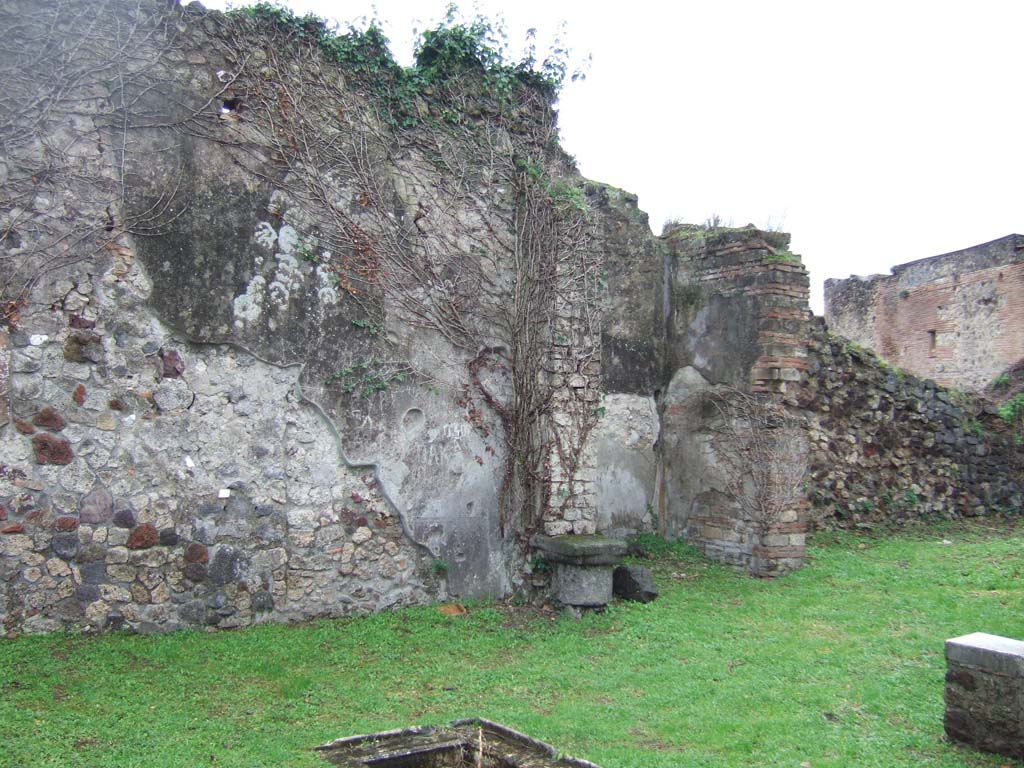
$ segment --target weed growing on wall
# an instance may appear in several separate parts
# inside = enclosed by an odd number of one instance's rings
[[[338,370],[325,380],[327,386],[338,383],[345,392],[355,394],[364,399],[409,379],[413,372],[408,363],[404,361],[379,360],[375,357],[363,360],[359,360]]]
[[[545,57],[538,62],[533,40],[520,60],[510,59],[507,35],[501,23],[479,16],[462,22],[457,6],[449,5],[444,20],[435,28],[423,32],[416,48],[414,66],[405,68],[396,63],[388,47],[388,39],[374,20],[363,28],[351,24],[341,33],[321,18],[311,14],[299,16],[287,8],[269,3],[258,3],[230,13],[250,19],[297,44],[314,47],[325,60],[339,65],[365,91],[373,94],[386,109],[386,121],[395,127],[413,127],[425,119],[416,101],[433,95],[437,87],[468,75],[476,79],[503,109],[514,107],[518,89],[527,87],[542,95],[550,102],[556,98],[566,78],[577,79],[583,76],[582,68],[570,73],[570,51],[559,38]],[[450,111],[442,118],[457,123],[462,117],[458,111]]]
[[[1019,393],[1001,404],[998,408],[998,414],[1003,421],[1014,429],[1018,437],[1024,434],[1024,393]]]

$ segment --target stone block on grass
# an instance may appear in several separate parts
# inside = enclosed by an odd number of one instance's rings
[[[979,632],[947,640],[945,648],[947,667],[946,679],[944,729],[949,738],[969,744],[981,750],[1024,760],[1024,642]]]

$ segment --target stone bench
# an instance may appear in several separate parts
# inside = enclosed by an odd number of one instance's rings
[[[1024,760],[1024,642],[983,633],[974,633],[948,640],[945,645],[946,669],[944,729],[949,738],[970,744],[979,749]]]
[[[552,567],[552,587],[555,599],[564,605],[578,607],[601,607],[611,602],[613,590],[613,573],[615,566],[621,562],[628,548],[625,541],[597,535],[577,535],[549,536],[537,534],[531,538],[531,546],[538,551]]]

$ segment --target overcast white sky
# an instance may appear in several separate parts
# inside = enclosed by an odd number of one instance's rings
[[[668,217],[698,224],[717,214],[725,223],[778,227],[793,233],[792,250],[802,255],[812,277],[812,308],[821,313],[823,279],[888,271],[891,266],[1024,231],[1024,58],[1021,51],[1024,3],[1020,0],[927,1],[741,0],[605,3],[590,1],[519,0],[514,4],[482,0],[460,4],[464,12],[504,17],[514,46],[531,26],[544,36],[566,21],[568,42],[578,56],[593,55],[587,80],[567,85],[559,104],[563,146],[576,157],[583,175],[637,193],[656,233]],[[447,0],[389,0],[375,5],[398,60],[411,62],[412,29],[426,29],[444,15]],[[371,3],[322,0],[288,0],[292,8],[343,22],[375,13]],[[222,0],[206,0],[206,7],[224,8]]]

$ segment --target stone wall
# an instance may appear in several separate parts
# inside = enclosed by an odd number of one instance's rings
[[[810,375],[800,401],[809,411],[812,480],[809,495],[817,519],[827,525],[849,526],[915,519],[983,515],[1001,511],[1020,513],[1024,488],[1024,445],[989,402],[897,370],[862,348],[832,334],[818,321],[813,326]]]
[[[819,333],[808,356],[807,274],[782,233],[676,225],[655,239],[634,195],[582,179],[558,145],[554,114],[544,95],[525,89],[514,104],[498,104],[475,77],[458,77],[397,107],[369,81],[324,59],[314,45],[260,19],[130,0],[50,5],[14,0],[0,5],[0,20],[20,35],[54,43],[29,59],[16,44],[0,50],[16,110],[4,128],[0,206],[0,497],[0,620],[8,632],[232,626],[358,613],[446,598],[500,596],[528,587],[529,534],[660,533],[693,541],[712,557],[758,574],[777,574],[800,565],[808,526],[802,472],[813,463],[815,507],[842,521],[915,494],[915,509],[965,514],[1020,504],[1020,452],[989,411],[960,405],[929,383],[899,378]],[[513,408],[530,402],[537,448],[527,469],[508,448]],[[517,502],[506,504],[510,480],[537,479]],[[554,289],[541,304],[524,304],[522,285]],[[63,98],[37,99],[56,83],[68,85]],[[105,63],[130,50],[115,78]]]
[[[642,317],[657,318],[656,309],[629,307],[641,293],[661,290],[633,272],[640,256],[661,270],[660,251],[633,196],[583,181],[554,141],[554,117],[545,99],[525,99],[503,115],[468,82],[455,112],[436,99],[416,102],[417,129],[387,123],[368,95],[303,45],[287,44],[252,20],[189,8],[111,0],[96,4],[6,3],[0,10],[18,35],[38,34],[75,53],[24,64],[16,46],[5,49],[14,90],[25,95],[25,126],[14,121],[2,167],[12,194],[0,200],[4,279],[32,267],[27,293],[1,308],[12,332],[0,337],[0,619],[9,632],[118,627],[153,630],[343,615],[458,596],[506,595],[523,583],[524,543],[498,502],[507,465],[499,409],[484,407],[479,386],[505,396],[509,373],[500,363],[471,368],[482,353],[500,357],[502,296],[485,296],[494,314],[465,314],[475,347],[422,326],[398,297],[364,281],[373,263],[364,241],[407,250],[424,280],[434,275],[454,304],[466,298],[428,257],[489,258],[481,243],[501,253],[518,200],[499,173],[521,174],[510,147],[537,152],[527,178],[557,179],[570,205],[587,210],[582,287],[559,294],[545,381],[552,383],[549,429],[567,445],[548,465],[551,494],[537,523],[550,532],[634,531],[647,527],[657,421],[649,386],[659,358]],[[269,102],[282,125],[321,126],[328,144],[353,146],[345,172],[326,178],[320,165],[281,161],[295,147],[263,129],[256,112]],[[450,169],[482,137],[508,167],[475,167],[454,187]],[[43,113],[30,112],[46,77],[78,83]],[[120,81],[98,64],[128,47],[132,65]],[[83,45],[68,43],[85,17],[95,20]],[[305,80],[282,96],[280,73]],[[339,269],[338,247],[352,268]]]
[[[585,462],[596,470],[592,474],[598,532],[616,537],[654,530],[653,507],[658,470],[656,451],[661,429],[656,398],[663,386],[665,346],[665,316],[667,304],[665,285],[666,249],[663,241],[651,236],[647,215],[638,209],[636,196],[607,185],[590,184],[587,191],[591,206],[600,213],[600,236],[609,252],[629,256],[606,260],[602,276],[604,305],[601,347],[602,398],[594,406],[599,417],[585,445]]]
[[[807,365],[808,277],[798,257],[788,252],[789,235],[759,231],[754,228],[708,230],[699,226],[670,227],[664,235],[671,254],[669,277],[671,303],[667,323],[667,368],[672,374],[658,404],[662,415],[660,450],[661,478],[656,508],[660,530],[671,537],[682,536],[715,558],[759,574],[779,573],[799,566],[803,556],[806,534],[806,503],[801,490],[786,495],[783,503],[745,504],[741,500],[756,496],[766,500],[774,487],[793,486],[783,476],[786,465],[802,466],[805,447],[802,433],[791,432],[768,453],[786,459],[775,466],[777,473],[759,476],[760,487],[739,487],[735,481],[737,474],[754,475],[753,468],[769,457],[749,453],[751,420],[722,406],[734,398],[751,394],[762,399],[758,408],[791,408]]]
[[[825,281],[825,317],[831,331],[875,351],[891,364],[945,385],[978,392],[1024,356],[1024,236],[1011,235],[982,245],[893,267],[891,275]]]
[[[299,366],[275,366],[231,345],[193,345],[155,319],[144,303],[152,288],[126,248],[103,270],[93,264],[66,273],[49,288],[64,296],[73,284],[82,299],[74,316],[59,308],[27,319],[26,328],[10,335],[12,423],[2,432],[3,489],[0,495],[0,619],[8,632],[131,626],[142,631],[198,624],[232,627],[258,622],[372,611],[443,595],[426,549],[411,543],[371,466],[347,466],[333,425],[302,394]]]

